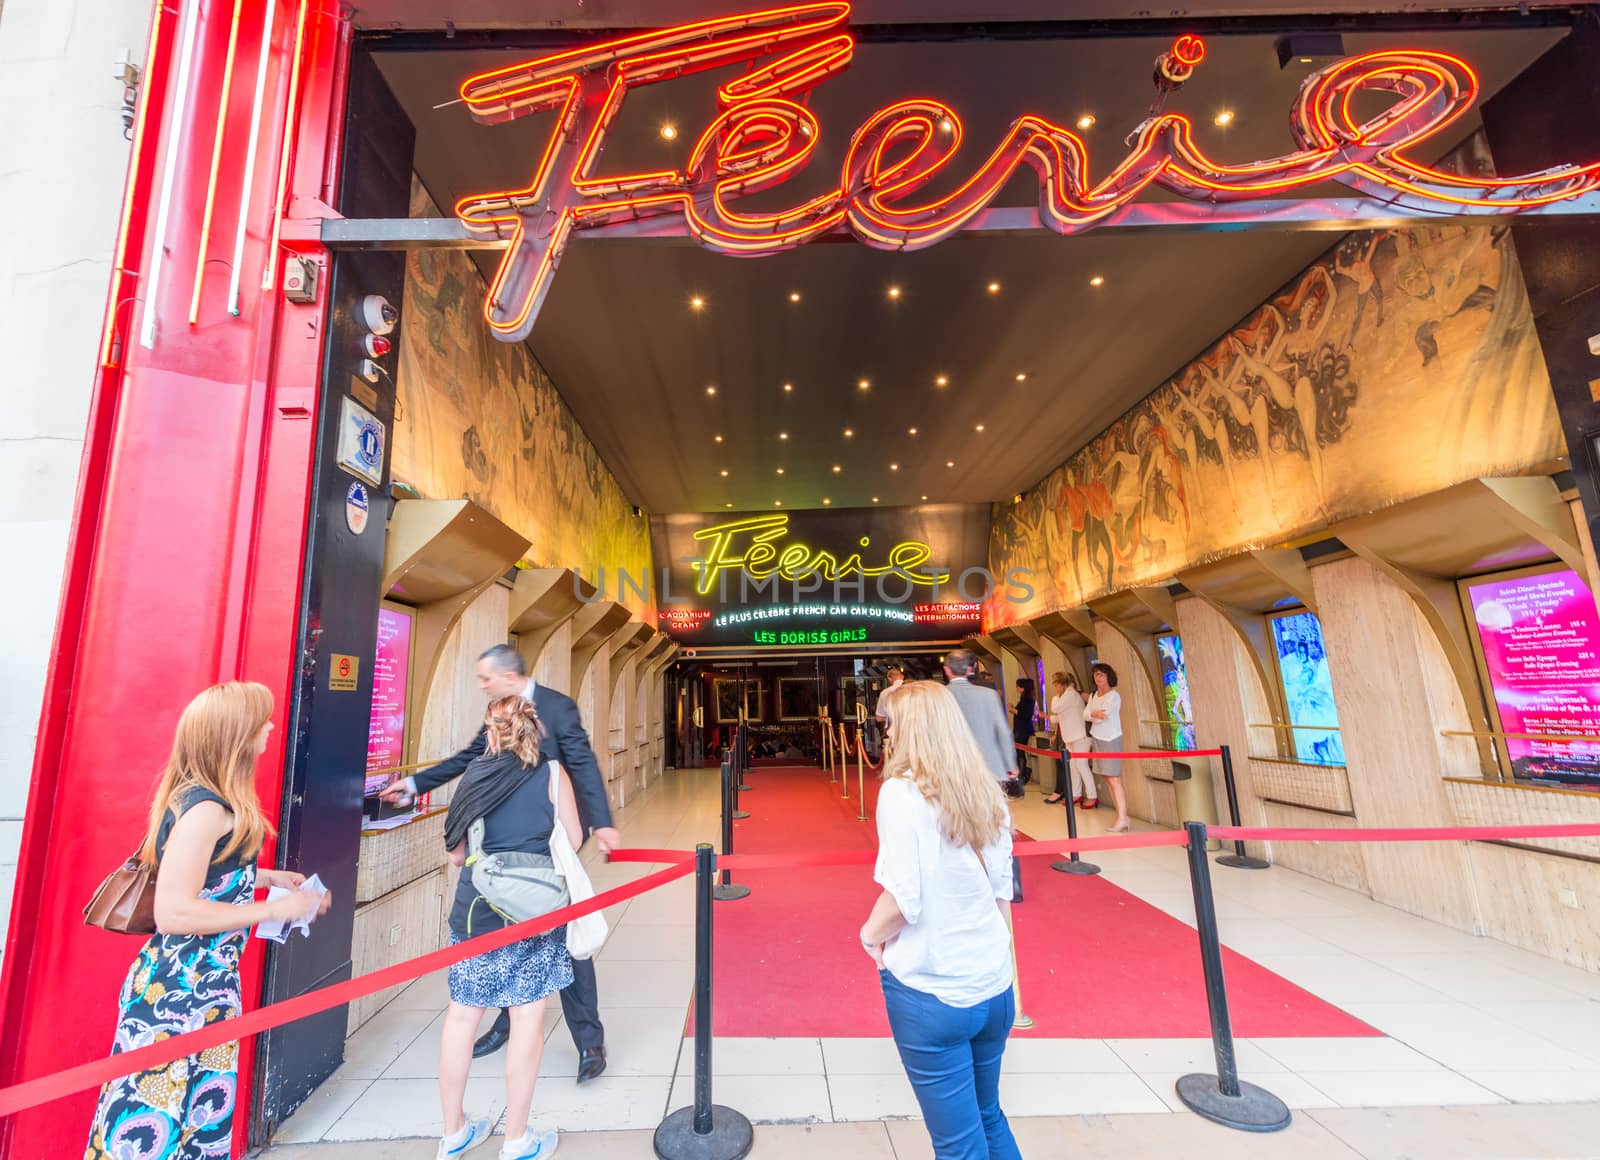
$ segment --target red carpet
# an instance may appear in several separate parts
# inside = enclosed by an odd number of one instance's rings
[[[1048,858],[1023,859],[1024,903],[1015,908],[1024,1007],[1037,1023],[1028,1036],[1068,1038],[1207,1037],[1209,1025],[1195,931],[1100,877],[1071,877],[1048,870]],[[818,869],[754,871],[740,878],[754,890],[751,898],[715,906],[715,1034],[739,1037],[865,1037],[889,1035],[875,968],[858,946],[857,932],[879,890],[863,865]],[[849,802],[822,771],[812,767],[751,771],[740,804],[753,816],[736,824],[735,849],[741,853],[874,848],[873,822],[858,822],[853,770]],[[1224,950],[1234,1034],[1249,1037],[1378,1035],[1372,1028],[1241,956]],[[870,819],[877,781],[869,772],[867,783]]]

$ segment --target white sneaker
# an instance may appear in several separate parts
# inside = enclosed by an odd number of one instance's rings
[[[538,1134],[531,1130],[518,1140],[507,1139],[500,1150],[500,1160],[544,1160],[554,1154],[558,1145],[558,1133],[554,1130]]]
[[[436,1155],[436,1160],[455,1160],[490,1137],[494,1125],[487,1119],[470,1120],[455,1134],[441,1139]]]

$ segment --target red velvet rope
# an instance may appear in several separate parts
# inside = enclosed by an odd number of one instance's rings
[[[0,1117],[4,1117],[122,1077],[154,1069],[225,1043],[240,1040],[412,980],[465,959],[500,948],[550,930],[572,920],[639,895],[693,872],[692,854],[689,859],[578,904],[419,957],[289,999],[154,1044],[93,1061],[0,1089]]]
[[[1068,752],[1067,756],[1081,758],[1138,760],[1145,759],[1178,759],[1198,756],[1221,757],[1222,749],[1208,749],[1206,750],[1173,751],[1102,752],[1090,751]],[[1018,743],[1015,747],[1020,751],[1044,757],[1059,758],[1062,754],[1056,750],[1047,750]]]
[[[1373,829],[1341,828],[1294,828],[1207,826],[1207,838],[1226,840],[1337,842],[1467,841],[1499,841],[1517,839],[1556,839],[1600,836],[1600,823],[1534,826],[1429,827]]]

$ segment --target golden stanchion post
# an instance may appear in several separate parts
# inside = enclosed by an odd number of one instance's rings
[[[865,756],[864,737],[858,729],[857,742],[858,786],[859,802],[859,808],[858,821],[867,821],[867,815],[865,804],[864,776],[865,762]]]
[[[841,759],[840,780],[842,788],[841,800],[848,800],[848,761],[850,749],[846,723],[842,720],[839,724]]]
[[[1013,964],[1013,981],[1015,1011],[1013,1025],[1014,1029],[1031,1029],[1035,1024],[1033,1018],[1024,1012],[1020,987],[1020,968],[1017,954],[1014,927],[1009,908],[1006,917],[1011,945],[1011,952]]]

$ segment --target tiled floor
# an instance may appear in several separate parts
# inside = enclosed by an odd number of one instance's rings
[[[1600,976],[1430,923],[1286,869],[1252,872],[1217,869],[1214,882],[1224,943],[1383,1031],[1388,1038],[1240,1040],[1240,1072],[1298,1108],[1296,1126],[1274,1143],[1225,1133],[1230,1157],[1600,1156],[1600,1112],[1585,1121],[1589,1135],[1568,1127],[1581,1109],[1511,1109],[1508,1104],[1600,1102]],[[683,1037],[693,982],[692,884],[685,879],[612,909],[613,936],[596,961],[611,1065],[604,1078],[578,1089],[576,1055],[552,1002],[535,1116],[568,1134],[563,1155],[649,1156],[649,1129],[691,1098],[693,1045]],[[1128,1156],[1218,1132],[1184,1112],[1173,1091],[1178,1076],[1213,1065],[1209,1040],[1018,1040],[1008,1046],[1001,1095],[1029,1155]],[[719,1039],[714,1046],[715,1098],[765,1125],[759,1136],[757,1156],[798,1155],[823,1145],[841,1157],[927,1156],[920,1125],[895,1124],[918,1113],[891,1041],[883,1039]],[[276,1152],[315,1142],[341,1157],[426,1157],[429,1148],[400,1142],[439,1132],[434,1070],[445,991],[442,975],[415,982],[351,1039],[345,1064],[279,1132]],[[718,832],[714,770],[670,774],[619,818],[629,846],[686,848]],[[1165,848],[1096,853],[1108,879],[1187,923],[1193,919],[1184,852]],[[501,1115],[503,1062],[497,1055],[475,1065],[468,1106],[484,1114]],[[1041,838],[1064,835],[1064,816],[1032,794],[1016,808],[1019,828]],[[1475,1151],[1486,1140],[1510,1140],[1518,1131],[1555,1133],[1545,1150]],[[646,874],[650,866],[592,864],[596,887],[604,889]],[[1398,1141],[1423,1138],[1429,1129],[1447,1134],[1409,1152]],[[1062,1150],[1086,1122],[1101,1132]],[[1552,1116],[1514,1129],[1518,1111]],[[1096,833],[1110,816],[1102,810],[1082,827]],[[1563,1151],[1568,1136],[1585,1139],[1584,1151]],[[1352,1108],[1423,1111],[1356,1113]]]

